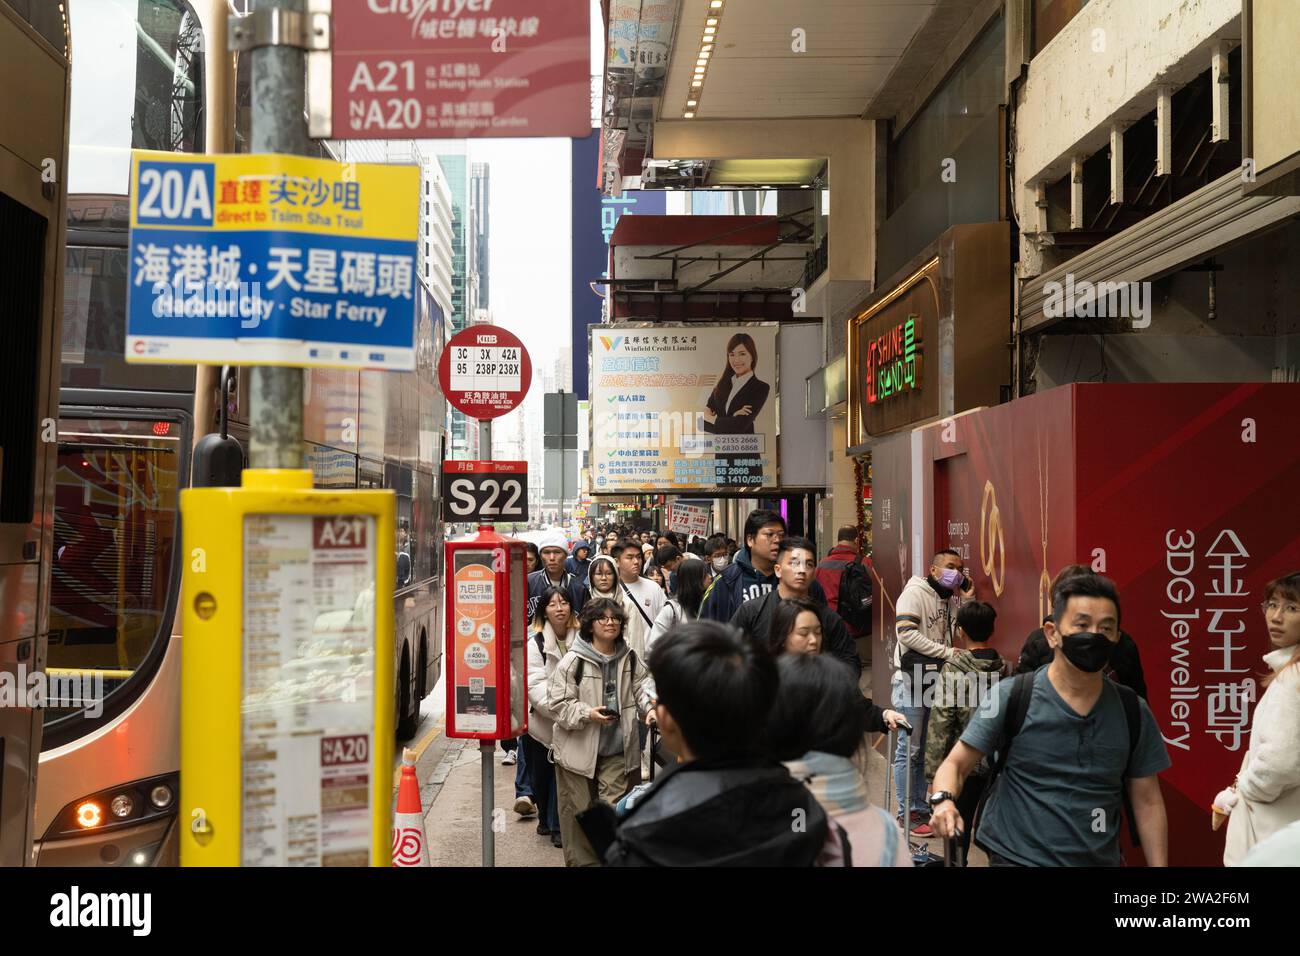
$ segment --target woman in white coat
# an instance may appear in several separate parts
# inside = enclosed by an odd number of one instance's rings
[[[532,636],[527,645],[527,690],[530,707],[527,735],[521,739],[526,750],[525,765],[530,775],[533,794],[537,803],[539,818],[537,833],[544,836],[549,835],[553,846],[562,848],[555,770],[549,754],[553,740],[554,713],[548,695],[548,682],[557,665],[578,637],[578,623],[566,589],[550,587],[542,595],[539,602],[540,613],[535,616]]]
[[[1270,670],[1261,683],[1265,690],[1254,710],[1249,747],[1233,784],[1215,798],[1214,808],[1216,829],[1223,815],[1230,815],[1223,863],[1238,866],[1252,847],[1300,818],[1300,571],[1268,583],[1262,607],[1273,650],[1263,657]]]
[[[656,641],[674,627],[697,619],[707,586],[705,575],[706,569],[705,563],[692,555],[682,561],[677,570],[677,588],[675,596],[668,599],[656,619],[645,646],[647,656]]]

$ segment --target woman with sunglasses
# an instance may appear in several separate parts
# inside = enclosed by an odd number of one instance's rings
[[[647,668],[623,638],[627,614],[617,601],[598,598],[587,603],[582,610],[578,636],[554,670],[548,682],[548,694],[555,719],[552,745],[556,772],[561,834],[566,866],[596,866],[601,864],[575,817],[598,800],[614,805],[627,789],[629,775],[640,766],[639,722],[650,712],[650,680]]]

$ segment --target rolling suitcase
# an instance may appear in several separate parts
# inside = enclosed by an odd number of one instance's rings
[[[942,857],[930,852],[927,843],[914,841],[912,837],[910,804],[911,806],[911,770],[913,754],[911,729],[901,729],[889,732],[889,756],[886,775],[886,809],[895,801],[893,783],[893,757],[896,752],[896,734],[901,733],[907,738],[905,764],[904,799],[903,818],[905,837],[915,867],[934,867],[945,866],[947,853]]]

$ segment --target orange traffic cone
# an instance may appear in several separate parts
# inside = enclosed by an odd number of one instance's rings
[[[401,775],[392,834],[392,867],[427,867],[431,865],[423,824],[423,815],[415,769],[416,754],[408,748],[403,748]]]

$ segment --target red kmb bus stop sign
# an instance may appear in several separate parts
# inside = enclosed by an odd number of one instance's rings
[[[333,4],[332,71],[332,136],[340,139],[510,137],[583,137],[590,132],[590,4],[585,0],[348,0]]]
[[[444,395],[453,406],[469,417],[480,420],[497,418],[508,413],[521,404],[530,386],[532,373],[531,361],[519,338],[504,328],[485,324],[475,324],[457,333],[447,343],[438,361],[438,377]]]

